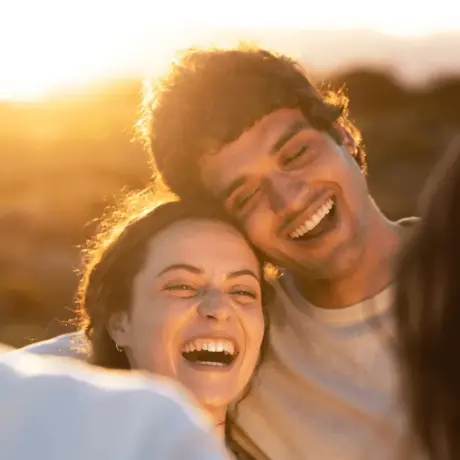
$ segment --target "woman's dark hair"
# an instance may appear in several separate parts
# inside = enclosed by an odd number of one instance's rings
[[[431,460],[460,460],[460,364],[457,360],[460,347],[460,139],[457,139],[430,179],[425,192],[421,212],[422,218],[403,251],[396,274],[396,314],[399,352],[403,382],[403,399],[407,404],[411,427],[417,443]]]
[[[232,142],[264,116],[276,110],[284,108],[298,108],[315,128],[329,133],[340,144],[341,136],[335,125],[336,121],[353,135],[357,151],[352,152],[362,171],[366,172],[366,161],[360,133],[348,116],[348,98],[341,92],[319,91],[309,79],[300,65],[287,56],[275,54],[259,48],[242,45],[234,49],[190,49],[174,62],[169,73],[162,79],[158,81],[144,101],[141,118],[138,125],[141,136],[151,150],[153,162],[162,181],[182,199],[207,195],[201,186],[198,164],[201,155],[216,152],[223,146]]]

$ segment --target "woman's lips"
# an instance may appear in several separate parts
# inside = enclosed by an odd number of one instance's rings
[[[187,341],[181,346],[181,353],[184,359],[195,368],[203,368],[207,367],[220,368],[224,368],[228,369],[235,361],[239,353],[236,342],[232,339],[215,337],[211,338],[207,337],[198,337]]]

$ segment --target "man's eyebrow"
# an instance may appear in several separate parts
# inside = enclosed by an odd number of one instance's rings
[[[270,150],[270,154],[274,154],[278,152],[287,142],[301,131],[310,125],[304,120],[297,120],[287,127],[287,128],[273,145]]]
[[[218,197],[219,201],[226,201],[234,192],[236,190],[244,184],[247,180],[246,176],[242,176],[232,181],[228,186],[218,193]]]
[[[310,126],[306,120],[302,119],[298,119],[290,124],[284,132],[277,140],[273,145],[270,150],[270,154],[272,155],[276,153],[293,137],[301,131],[306,128]],[[247,177],[243,176],[236,179],[221,191],[217,195],[218,200],[223,202],[227,200],[233,193],[247,181]]]

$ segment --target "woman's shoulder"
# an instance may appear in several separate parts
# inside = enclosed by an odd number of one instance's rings
[[[10,353],[25,352],[32,354],[43,355],[51,355],[77,359],[84,360],[87,356],[87,343],[83,331],[78,331],[66,334],[65,334],[43,341],[38,342],[10,352]]]

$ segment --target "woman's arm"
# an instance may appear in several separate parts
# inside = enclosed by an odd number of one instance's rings
[[[0,458],[12,460],[44,459],[49,460],[125,459],[134,460],[168,459],[221,460],[228,458],[220,441],[213,436],[214,427],[209,419],[196,408],[180,388],[164,379],[139,375],[133,372],[126,373],[103,371],[75,361],[50,357],[34,356],[23,353],[4,353],[0,359]]]
[[[79,331],[58,336],[48,340],[35,343],[19,349],[13,350],[12,353],[23,352],[27,352],[31,354],[44,355],[51,355],[82,360],[87,359],[87,344],[83,332]]]

